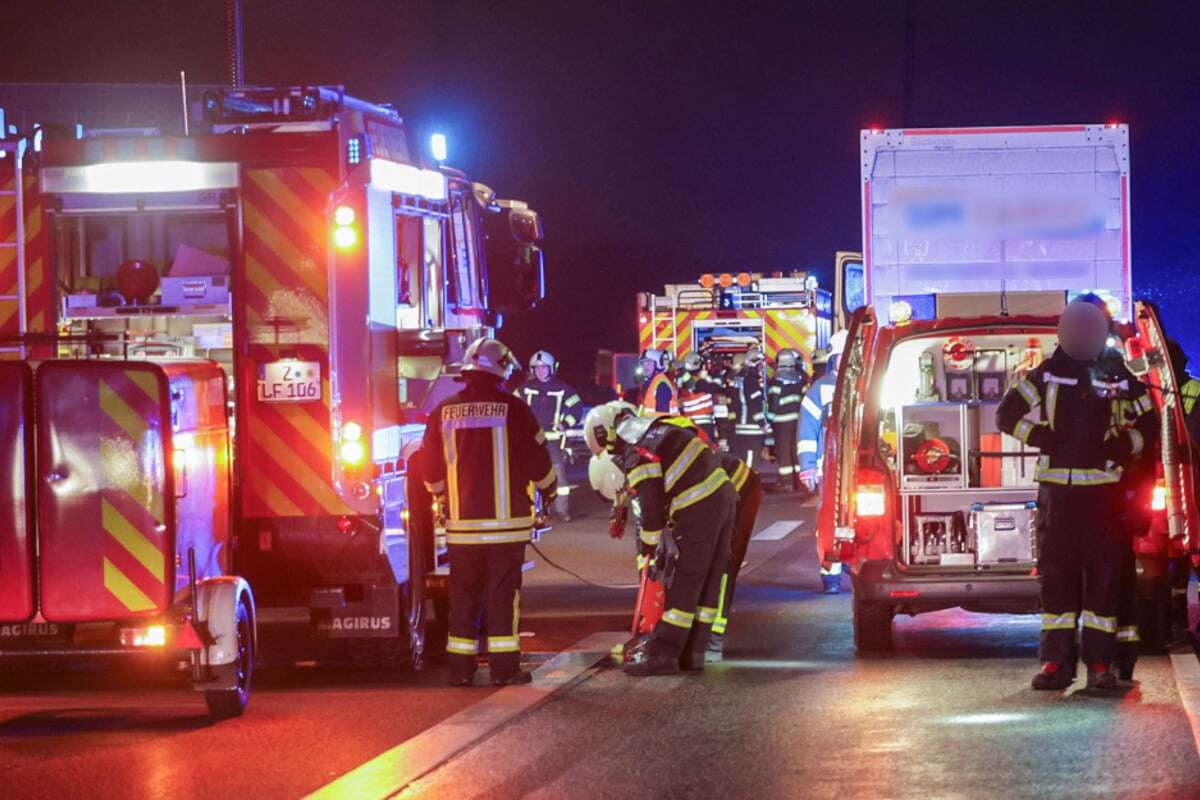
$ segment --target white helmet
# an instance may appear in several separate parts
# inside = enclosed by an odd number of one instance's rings
[[[594,455],[589,459],[588,472],[589,481],[594,490],[609,500],[615,500],[617,494],[625,485],[626,477],[613,460],[611,454],[606,453],[599,455]]]
[[[790,368],[795,369],[798,363],[798,354],[793,349],[784,349],[779,352],[776,359],[776,367],[780,369]]]
[[[656,370],[665,370],[670,361],[670,358],[667,352],[663,350],[654,348],[643,350],[639,360],[652,362]]]
[[[830,338],[828,344],[828,356],[833,357],[839,356],[843,353],[847,338],[847,331],[843,329],[834,333]]]
[[[704,362],[702,356],[698,353],[694,351],[690,351],[685,354],[682,362],[684,370],[688,372],[698,372],[702,370],[704,366]]]
[[[531,371],[538,366],[545,366],[550,368],[552,375],[556,372],[558,367],[558,363],[554,356],[548,352],[543,350],[539,350],[533,354],[529,362],[529,367]]]
[[[463,356],[462,367],[462,372],[482,372],[504,379],[510,375],[513,369],[518,368],[519,364],[507,346],[498,340],[485,337],[476,340],[469,345]]]
[[[757,345],[753,345],[746,351],[745,360],[746,367],[756,368],[762,365],[765,361],[765,357],[761,349]]]
[[[617,423],[625,416],[636,415],[637,411],[634,406],[623,401],[612,401],[595,407],[588,413],[583,426],[585,441],[593,455],[601,455],[607,452],[609,445],[615,440]]]

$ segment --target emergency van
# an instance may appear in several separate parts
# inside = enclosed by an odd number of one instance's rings
[[[1005,392],[1055,349],[1057,315],[1074,296],[1089,291],[1104,297],[1117,324],[1112,345],[1131,353],[1130,364],[1148,385],[1162,424],[1162,450],[1154,480],[1136,485],[1134,543],[1139,563],[1139,621],[1143,641],[1153,644],[1169,636],[1170,565],[1196,552],[1195,456],[1188,442],[1161,326],[1153,307],[1132,299],[1128,131],[1125,125],[1064,125],[1031,127],[879,130],[861,132],[863,253],[839,255],[839,311],[847,314],[849,332],[827,429],[818,547],[823,563],[841,562],[852,571],[855,644],[861,651],[890,648],[893,616],[955,607],[984,612],[1032,612],[1038,610],[1036,508],[1038,452],[997,429],[994,412]]]
[[[353,640],[359,652],[393,662],[419,662],[434,638],[440,587],[437,508],[408,468],[430,409],[454,390],[454,366],[471,339],[492,334],[504,315],[538,303],[544,290],[538,214],[449,168],[427,166],[411,132],[395,109],[354,99],[336,85],[213,90],[204,95],[202,132],[180,138],[138,131],[138,135],[65,138],[34,136],[4,143],[8,181],[0,201],[0,346],[3,350],[0,436],[22,482],[5,484],[0,516],[0,570],[20,569],[0,582],[0,656],[106,653],[193,647],[208,655],[197,660],[197,686],[222,663],[247,692],[258,627],[268,608],[301,610],[314,637]],[[219,588],[210,608],[205,607],[206,581]]]

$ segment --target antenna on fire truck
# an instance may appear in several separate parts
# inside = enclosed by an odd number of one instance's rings
[[[243,27],[242,4],[241,0],[227,0],[227,19],[226,42],[227,56],[229,72],[228,77],[232,88],[241,88],[244,84],[243,49]]]
[[[189,114],[186,79],[186,74],[184,70],[180,70],[180,75],[181,97],[183,117],[183,132],[185,137],[189,136]]]

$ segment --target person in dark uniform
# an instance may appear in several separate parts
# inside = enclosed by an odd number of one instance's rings
[[[569,491],[566,475],[566,460],[563,448],[563,438],[567,429],[575,427],[580,422],[581,398],[575,390],[558,376],[558,361],[547,351],[537,351],[531,358],[529,364],[531,375],[517,390],[516,394],[530,407],[547,437],[550,455],[555,467],[558,482],[555,500],[555,514],[562,522],[569,522]]]
[[[1087,687],[1106,690],[1115,687],[1116,635],[1123,539],[1119,530],[1120,480],[1123,468],[1145,449],[1154,433],[1155,417],[1147,409],[1126,429],[1113,424],[1125,402],[1145,407],[1146,390],[1121,363],[1103,369],[1100,361],[1110,332],[1106,315],[1090,302],[1077,300],[1069,304],[1059,320],[1057,351],[1008,391],[996,412],[998,429],[1040,450],[1037,472],[1038,490],[1037,552],[1043,614],[1039,657],[1043,665],[1031,683],[1035,690],[1062,690],[1075,679],[1077,627],[1082,623],[1081,654],[1088,669]]]
[[[777,357],[775,374],[768,385],[766,418],[771,427],[774,443],[774,453],[779,475],[777,488],[791,488],[794,492],[803,489],[800,479],[798,444],[798,428],[805,385],[805,375],[799,368],[799,356],[794,350],[782,350]]]
[[[554,497],[557,476],[546,447],[546,437],[528,406],[501,387],[516,362],[507,347],[495,339],[483,338],[471,343],[464,356],[462,370],[465,389],[437,406],[429,417],[420,456],[426,486],[433,495],[445,495],[447,540],[450,562],[450,613],[448,646],[451,686],[472,685],[480,643],[481,616],[486,620],[487,648],[493,685],[529,683],[531,674],[520,669],[519,608],[524,551],[535,523],[531,484],[545,497]]]

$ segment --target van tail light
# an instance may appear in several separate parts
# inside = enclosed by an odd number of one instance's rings
[[[1152,511],[1165,511],[1167,508],[1168,491],[1164,481],[1159,480],[1155,485],[1152,492],[1150,507]]]
[[[858,486],[855,496],[856,512],[856,517],[880,517],[886,514],[887,500],[887,491],[885,486],[881,484],[863,484]]]

